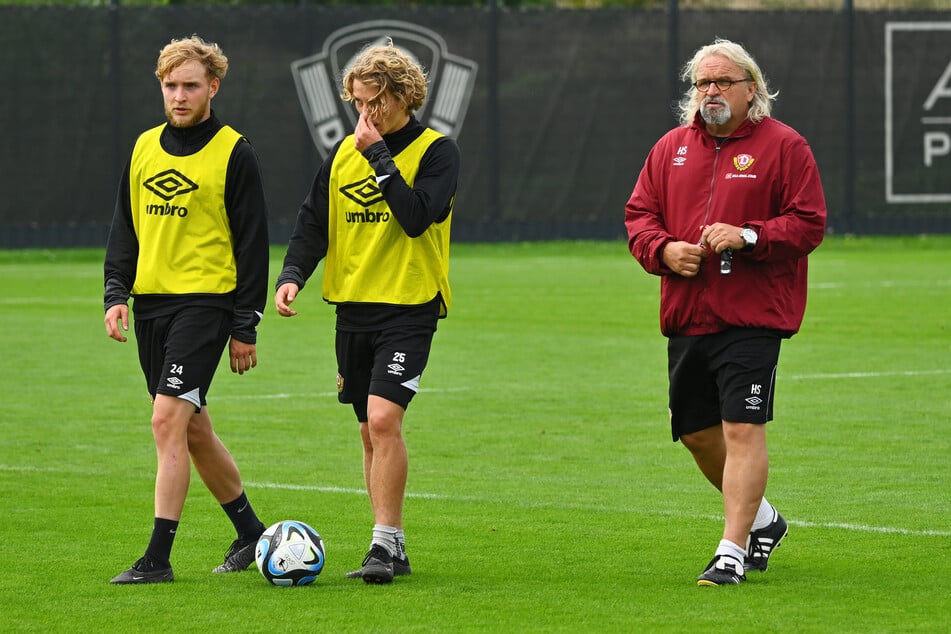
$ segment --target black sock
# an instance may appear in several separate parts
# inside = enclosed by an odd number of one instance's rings
[[[154,520],[153,530],[149,545],[146,550],[146,554],[161,568],[170,567],[170,554],[179,522],[179,521],[155,517]]]
[[[237,533],[238,539],[243,541],[253,539],[257,539],[265,529],[263,524],[256,515],[247,498],[246,494],[242,491],[241,495],[233,501],[221,505],[233,524]]]

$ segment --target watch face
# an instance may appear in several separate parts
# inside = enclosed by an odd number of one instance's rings
[[[748,228],[744,228],[741,233],[741,235],[745,242],[749,245],[754,245],[757,240],[757,234],[752,229]]]

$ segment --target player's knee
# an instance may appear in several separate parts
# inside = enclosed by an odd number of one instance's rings
[[[723,435],[728,443],[746,443],[757,442],[761,437],[765,436],[765,425],[752,423],[744,423],[724,422],[723,429]]]
[[[161,445],[187,437],[187,421],[183,421],[173,416],[157,412],[152,415],[151,423],[153,436],[157,445]]]
[[[386,438],[395,438],[401,436],[401,428],[402,418],[388,413],[371,413],[369,417],[369,421],[367,425],[369,441],[371,442]]]

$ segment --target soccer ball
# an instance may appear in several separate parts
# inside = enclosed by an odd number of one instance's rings
[[[325,552],[322,538],[315,530],[304,522],[293,520],[285,520],[276,523],[267,528],[258,541],[255,554],[255,561],[260,572],[271,584],[282,586],[298,586],[313,583],[322,570],[325,560]]]

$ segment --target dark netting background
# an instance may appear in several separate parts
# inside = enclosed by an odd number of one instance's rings
[[[650,146],[675,123],[672,97],[687,87],[676,81],[676,70],[697,47],[719,36],[743,42],[759,61],[773,89],[781,91],[773,115],[798,129],[811,143],[824,178],[832,232],[879,233],[951,232],[951,203],[888,203],[885,194],[885,24],[894,21],[939,22],[947,13],[856,12],[852,23],[839,11],[680,11],[676,40],[671,39],[669,15],[663,10],[517,11],[478,9],[389,9],[326,8],[312,7],[0,8],[0,40],[6,89],[2,98],[5,142],[0,157],[0,247],[99,246],[105,244],[120,173],[138,133],[163,121],[161,94],[153,72],[158,50],[171,39],[196,33],[221,44],[232,65],[214,104],[217,115],[250,138],[261,161],[270,208],[273,243],[285,242],[320,159],[298,102],[290,62],[321,52],[325,39],[337,29],[371,19],[401,20],[438,32],[446,41],[450,53],[478,63],[478,75],[459,141],[464,160],[453,230],[456,241],[623,237],[623,207]],[[919,103],[940,74],[932,65],[914,63],[914,50],[896,56],[904,86]],[[936,174],[951,181],[951,157],[944,156],[929,174],[904,170],[902,187],[931,186]],[[951,30],[924,35],[930,48],[948,46]],[[851,67],[843,47],[849,27],[854,41]],[[897,129],[897,137],[915,140],[918,129]],[[951,105],[940,103],[933,115],[951,117]],[[846,87],[854,87],[854,112],[849,110]]]

